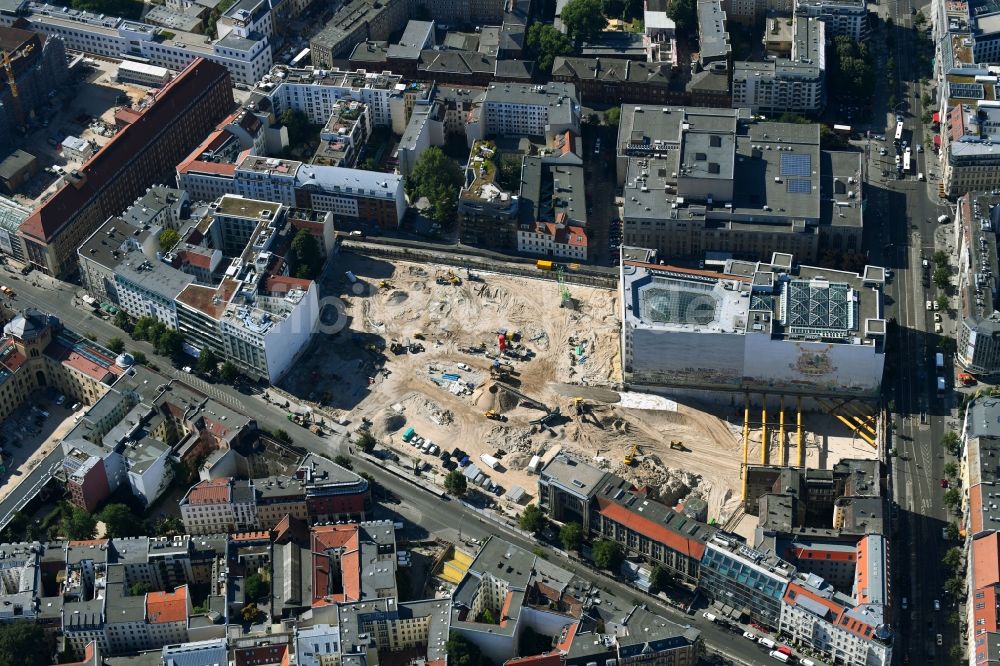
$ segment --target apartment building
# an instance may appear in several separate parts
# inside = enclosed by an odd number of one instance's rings
[[[191,534],[212,534],[251,531],[257,527],[256,500],[253,482],[230,478],[221,478],[201,482],[191,487],[180,501],[181,519],[187,532]]]
[[[24,241],[27,257],[34,266],[54,276],[66,275],[77,267],[77,249],[100,224],[126,208],[151,185],[157,183],[229,111],[232,104],[232,92],[228,71],[214,63],[198,59],[161,90],[154,102],[140,113],[138,120],[122,130],[78,171],[65,175],[67,182],[23,223],[18,232]]]
[[[491,537],[482,546],[452,595],[450,627],[452,632],[465,638],[479,647],[486,659],[509,664],[532,663],[531,658],[508,660],[518,652],[518,639],[527,630],[554,637],[554,648],[545,663],[577,663],[586,659],[600,663],[613,661],[625,664],[652,663],[692,666],[697,662],[700,648],[700,631],[677,624],[602,589],[598,603],[591,584],[564,569],[497,537]],[[488,619],[502,618],[497,624]]]
[[[1000,313],[997,309],[998,283],[1000,279],[1000,266],[998,260],[997,232],[1000,227],[1000,198],[990,192],[970,192],[960,198],[956,207],[956,218],[954,222],[959,238],[958,259],[958,293],[962,301],[962,318],[957,337],[955,360],[967,373],[989,375],[1000,372]]]
[[[28,3],[22,17],[32,29],[61,39],[67,48],[115,59],[126,57],[139,58],[144,63],[174,71],[184,70],[196,59],[210,60],[228,71],[232,80],[247,85],[255,84],[272,66],[271,46],[267,35],[257,32],[242,34],[236,30],[231,30],[216,41],[203,35],[175,28],[168,32],[157,26],[112,16],[41,3]],[[15,20],[13,16],[0,15],[0,25],[9,25]],[[236,3],[227,13],[242,11],[242,3]]]
[[[826,25],[823,20],[798,14],[794,17],[792,49],[790,58],[780,58],[763,62],[749,61],[739,61],[734,64],[732,83],[732,108],[748,108],[755,114],[780,114],[786,112],[813,114],[823,109],[826,101],[825,77],[826,73],[825,53]]]
[[[372,132],[372,123],[368,106],[364,103],[352,100],[343,100],[337,104],[320,133],[320,143],[310,162],[317,165],[350,168],[354,167],[357,160]]]
[[[857,153],[820,150],[819,126],[761,122],[748,118],[744,110],[623,105],[617,150],[618,183],[624,186],[624,245],[656,249],[661,259],[703,259],[708,251],[751,260],[767,261],[774,251],[795,255],[801,262],[816,262],[822,252],[852,253],[860,250],[863,225],[861,194],[862,163]]]
[[[228,193],[233,193],[233,182],[237,164],[246,150],[257,155],[265,152],[265,124],[253,113],[244,109],[239,109],[225,119],[183,160],[176,166],[176,180],[179,189],[185,191],[196,201],[213,201]]]
[[[943,193],[949,197],[957,197],[969,192],[994,189],[999,184],[997,166],[1000,160],[993,150],[994,139],[1000,139],[1000,101],[979,100],[974,102],[957,104],[947,111],[946,122],[941,133],[943,142],[942,150],[944,154]]]
[[[868,10],[866,4],[860,0],[795,0],[795,14],[799,16],[811,17],[821,20],[824,24],[826,36],[831,39],[838,36],[844,35],[856,41],[866,40],[869,35],[869,27]]]
[[[518,83],[493,83],[488,86],[482,104],[482,130],[484,136],[535,136],[548,138],[567,131],[580,132],[580,104],[574,84],[558,82],[552,82],[544,85],[537,85]]]

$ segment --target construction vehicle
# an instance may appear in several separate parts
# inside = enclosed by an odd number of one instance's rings
[[[447,275],[447,279],[450,284],[457,286],[461,284],[462,280],[452,271],[448,271]]]
[[[418,340],[425,340],[426,338],[423,332],[418,331],[413,334],[413,337]]]
[[[977,382],[976,378],[972,375],[968,373],[962,372],[958,376],[959,381],[965,386],[975,385]]]
[[[630,467],[635,463],[635,460],[639,452],[639,448],[637,444],[634,444],[630,451],[624,456],[623,460],[623,464]]]
[[[10,88],[15,114],[15,118],[19,128],[23,131],[25,127],[25,117],[23,105],[17,83],[11,57],[13,55],[18,55],[23,58],[27,57],[34,49],[33,44],[28,44],[21,51],[12,53],[5,51],[0,51],[0,56],[2,56],[2,65],[7,77],[7,81]]]
[[[488,419],[504,422],[508,420],[506,416],[493,409],[490,409],[484,413],[484,417]]]
[[[394,286],[387,280],[380,280],[379,285],[380,289],[390,289]]]
[[[588,407],[583,397],[574,397],[573,400],[573,404],[575,411],[577,415],[583,415],[586,411]]]
[[[412,354],[416,354],[425,351],[425,349],[423,345],[417,342],[412,342],[408,341],[407,346],[407,350]]]
[[[404,345],[397,341],[393,340],[390,344],[390,349],[394,354],[399,355],[405,354],[407,350],[407,346]]]
[[[670,449],[676,450],[684,452],[688,452],[689,450],[683,443],[682,441],[678,440],[677,441],[671,440],[669,444]]]

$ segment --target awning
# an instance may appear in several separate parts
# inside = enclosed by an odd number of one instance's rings
[[[934,123],[939,123],[940,121],[940,113],[938,112],[934,112],[932,119]]]
[[[933,140],[934,144],[937,148],[941,146],[941,139],[940,135],[934,135]]]

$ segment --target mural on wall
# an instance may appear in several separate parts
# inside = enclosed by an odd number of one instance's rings
[[[828,374],[835,373],[837,368],[833,364],[829,355],[830,347],[823,350],[802,349],[800,345],[797,345],[799,353],[794,362],[790,367],[797,372],[804,375],[817,377]]]

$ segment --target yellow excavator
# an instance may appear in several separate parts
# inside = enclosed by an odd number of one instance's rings
[[[634,444],[630,451],[625,455],[623,459],[623,463],[627,466],[632,466],[635,462],[636,457],[639,453],[639,448],[637,444]]]
[[[504,422],[507,420],[507,417],[494,409],[490,409],[484,413],[484,416],[489,419]]]

